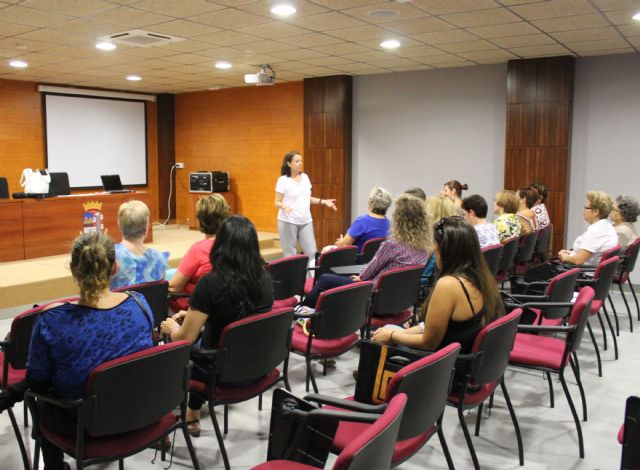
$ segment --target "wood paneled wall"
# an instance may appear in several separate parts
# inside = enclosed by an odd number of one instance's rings
[[[20,176],[24,168],[45,168],[44,121],[44,114],[41,96],[37,89],[38,83],[0,79],[0,175],[8,178],[10,193],[23,190],[19,184]],[[152,102],[147,102],[147,144],[148,186],[135,188],[149,193],[151,203],[150,207],[152,221],[158,220],[158,162],[156,114],[156,104]],[[73,192],[87,192],[85,190]]]
[[[313,195],[322,198],[335,198],[338,210],[334,211],[315,205],[311,207],[318,248],[333,243],[339,234],[344,234],[351,222],[352,124],[352,76],[331,76],[304,80],[304,164],[313,185]]]
[[[565,245],[567,202],[568,191],[575,63],[575,59],[571,57],[554,57],[552,58],[532,59],[509,61],[507,76],[507,112],[505,168],[505,188],[516,189],[535,181],[542,183],[549,189],[549,196],[546,203],[554,228],[553,241],[553,253]]]
[[[203,170],[219,170],[231,172],[231,190],[236,192],[239,212],[251,219],[259,230],[277,232],[277,210],[274,205],[276,180],[279,176],[283,155],[293,149],[302,151],[303,141],[303,82],[292,82],[265,87],[246,87],[181,94],[175,97],[175,142],[176,150],[175,161],[185,163],[185,169],[177,170],[176,199],[178,221],[184,224],[187,214],[188,172]]]
[[[158,145],[157,168],[158,174],[163,175],[161,178],[157,178],[158,184],[158,190],[159,216],[162,221],[168,218],[166,217],[176,218],[176,204],[175,191],[170,191],[170,186],[176,184],[175,170],[170,182],[169,176],[171,173],[171,169],[175,162],[175,95],[171,94],[161,94],[157,96],[157,129]],[[171,199],[169,199],[171,192]]]

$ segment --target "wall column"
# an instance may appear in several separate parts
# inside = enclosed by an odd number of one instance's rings
[[[169,177],[170,171],[175,162],[175,95],[171,94],[159,94],[157,97],[157,127],[158,137],[157,141],[158,149],[158,191],[159,217],[160,221],[164,221],[169,215],[167,202],[169,197],[169,188],[170,184]],[[170,209],[171,218],[176,220],[176,188],[175,190],[176,179],[174,170],[171,184],[173,184],[174,189],[171,194]]]

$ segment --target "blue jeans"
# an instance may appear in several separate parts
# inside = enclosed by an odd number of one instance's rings
[[[323,291],[336,287],[348,285],[354,282],[350,277],[333,274],[322,274],[317,280],[311,292],[304,300],[303,304],[308,307],[315,308],[318,298]]]

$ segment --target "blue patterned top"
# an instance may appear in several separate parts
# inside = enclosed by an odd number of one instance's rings
[[[41,385],[50,383],[58,396],[65,398],[80,398],[84,396],[84,385],[92,369],[105,362],[153,346],[152,331],[153,320],[149,306],[143,296],[137,295],[138,300],[148,309],[145,314],[135,300],[130,296],[112,309],[102,309],[66,303],[43,312],[36,320],[31,340],[27,368],[27,376],[30,383],[36,382]]]
[[[164,279],[169,253],[167,252],[161,252],[148,247],[142,255],[136,255],[127,249],[121,242],[115,245],[118,270],[111,280],[111,289],[116,289],[122,287]]]

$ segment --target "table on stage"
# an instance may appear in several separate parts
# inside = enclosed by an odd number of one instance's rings
[[[120,242],[121,236],[117,223],[118,208],[125,201],[136,199],[150,205],[150,196],[143,192],[113,194],[105,193],[78,194],[41,199],[0,200],[0,262],[14,261],[70,253],[72,241],[83,231],[84,223],[85,204],[95,202],[101,205],[100,212],[103,216],[103,225],[115,242]],[[149,230],[145,243],[152,241],[152,230]]]

